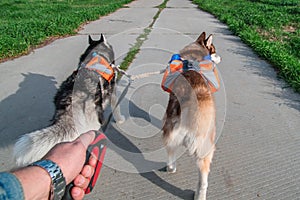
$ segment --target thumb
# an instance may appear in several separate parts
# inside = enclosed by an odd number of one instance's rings
[[[80,140],[84,147],[87,149],[87,148],[89,145],[90,144],[94,141],[95,137],[95,132],[93,131],[88,131],[88,132],[81,135],[78,139],[79,140]]]

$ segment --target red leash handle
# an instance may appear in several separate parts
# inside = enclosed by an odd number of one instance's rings
[[[87,164],[92,153],[97,159],[97,163],[96,163],[94,175],[91,178],[87,188],[86,187],[85,194],[89,194],[93,189],[96,183],[101,170],[104,159],[105,154],[107,145],[107,139],[105,135],[103,133],[96,131],[96,137],[94,141],[89,145],[87,149],[86,156],[85,164]],[[74,187],[74,183],[72,182],[66,186],[66,188],[64,196],[63,196],[62,200],[71,200],[73,199],[70,192],[71,192],[72,187]]]
[[[106,136],[102,133],[100,132],[96,132],[96,137],[94,141],[90,144],[87,150],[86,159],[86,163],[88,163],[88,162],[92,152],[97,159],[97,161],[94,174],[91,178],[91,179],[87,188],[85,191],[85,194],[87,194],[91,192],[95,185],[101,170],[104,159],[104,158],[106,151],[107,144],[107,140]]]

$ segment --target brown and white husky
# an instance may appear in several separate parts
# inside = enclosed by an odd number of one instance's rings
[[[181,75],[176,78],[172,87],[172,92],[170,93],[169,100],[164,119],[163,132],[163,139],[168,154],[169,160],[167,166],[167,171],[170,173],[176,173],[176,160],[175,151],[180,145],[184,145],[188,150],[190,155],[195,155],[197,162],[197,166],[199,170],[199,180],[196,192],[194,198],[196,200],[205,200],[208,186],[208,176],[210,169],[210,164],[212,160],[215,148],[216,122],[216,115],[214,99],[213,95],[203,75],[202,75],[194,70],[186,70],[181,73]],[[218,63],[220,62],[220,57],[216,55],[215,48],[212,43],[212,34],[206,40],[205,32],[203,32],[196,41],[183,48],[180,52],[181,59],[190,62],[201,62],[208,55],[213,62]]]
[[[29,133],[24,135],[18,139],[14,147],[14,156],[17,166],[22,166],[27,165],[42,158],[52,147],[58,143],[66,141],[72,141],[81,134],[90,130],[98,130],[103,124],[105,120],[102,112],[110,99],[112,104],[116,104],[116,100],[113,94],[116,78],[116,73],[113,68],[114,60],[114,54],[112,46],[106,40],[102,33],[100,40],[93,40],[89,35],[89,45],[80,58],[78,69],[71,74],[61,85],[54,99],[55,107],[55,113],[52,120],[52,125],[46,128]],[[124,119],[117,110],[115,117],[117,121],[122,122]]]

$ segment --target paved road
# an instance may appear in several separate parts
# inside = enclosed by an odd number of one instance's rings
[[[222,24],[212,16],[200,10],[188,0],[169,0],[167,7],[159,14],[157,6],[164,0],[138,0],[111,14],[87,25],[75,36],[58,40],[23,57],[0,64],[1,101],[0,106],[0,170],[8,170],[12,164],[11,155],[12,145],[16,138],[25,133],[48,125],[54,111],[52,100],[58,86],[76,67],[79,56],[87,45],[87,33],[96,36],[104,32],[116,52],[119,64],[130,48],[136,44],[138,36],[145,35],[137,41],[142,44],[140,51],[127,72],[134,74],[159,70],[165,66],[172,53],[175,53],[185,45],[191,42],[203,31],[215,34],[214,43],[223,59],[218,66],[222,76],[223,85],[221,91],[216,94],[218,120],[217,121],[218,135],[217,148],[209,178],[208,199],[246,199],[289,199],[300,199],[300,145],[300,96],[287,88],[284,82],[277,79],[276,74],[270,65],[257,56]],[[161,141],[161,121],[167,102],[167,96],[159,87],[161,76],[153,76],[132,83],[120,105],[122,112],[126,117],[126,123],[118,125],[111,121],[106,133],[110,140],[109,148],[99,182],[93,192],[85,199],[192,199],[198,177],[196,167],[192,158],[187,156],[182,149],[178,156],[178,174],[169,175],[159,169],[165,165],[165,154]],[[122,77],[117,88],[120,95],[129,81]],[[154,20],[156,14],[160,15]]]

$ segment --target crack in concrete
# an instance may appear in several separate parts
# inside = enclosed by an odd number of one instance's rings
[[[153,18],[153,20],[149,25],[148,27],[144,28],[144,30],[137,38],[135,43],[129,50],[129,51],[120,66],[121,69],[126,70],[136,57],[136,56],[139,52],[141,47],[146,40],[147,42],[148,37],[152,30],[153,26],[159,17],[160,13],[166,8],[166,5],[169,0],[163,0],[165,1],[156,7],[159,9]]]

